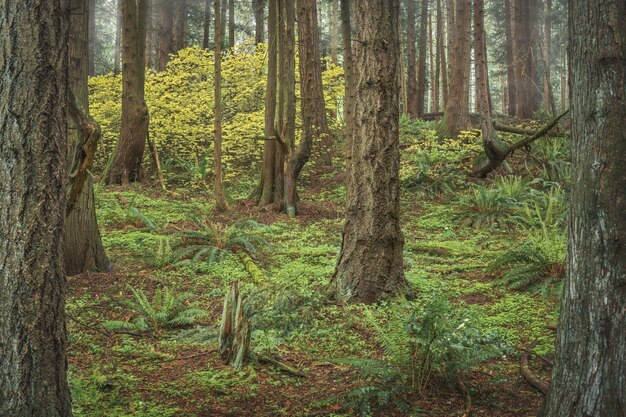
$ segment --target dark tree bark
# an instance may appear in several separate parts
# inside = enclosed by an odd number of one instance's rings
[[[351,132],[353,123],[353,116],[354,112],[353,107],[355,93],[354,92],[354,77],[352,49],[351,16],[350,0],[340,0],[341,23],[343,48],[343,64],[345,84],[344,91],[344,101],[343,106],[345,125],[346,147],[346,170],[348,173],[351,157],[351,140],[352,136]]]
[[[146,28],[145,61],[145,66],[148,68],[152,68],[154,59],[153,58],[154,31],[153,14],[153,0],[147,0],[147,17]]]
[[[221,2],[220,18],[221,16],[221,49],[223,50],[227,49],[226,36],[226,24],[228,5],[228,0],[225,0]]]
[[[229,18],[228,26],[229,32],[229,48],[234,48],[235,44],[235,13],[234,0],[227,0],[229,1],[228,5],[229,11],[228,10]]]
[[[210,28],[211,24],[211,0],[205,0],[205,12],[203,26],[203,34],[202,49],[209,49]]]
[[[109,168],[107,184],[125,184],[142,180],[142,164],[146,139],[148,132],[149,114],[144,98],[145,82],[145,44],[147,0],[124,0],[122,4],[123,25],[122,54],[123,65],[122,74],[122,109],[121,134]]]
[[[53,417],[72,417],[70,393],[67,376],[65,312],[66,282],[63,260],[63,229],[66,199],[64,189],[66,174],[65,166],[68,148],[66,111],[68,91],[68,2],[64,0],[23,0],[0,0],[0,77],[0,206],[0,416],[22,417],[40,416]]]
[[[507,95],[506,97],[508,116],[515,116],[516,114],[517,103],[516,96],[517,87],[516,86],[514,49],[513,46],[513,39],[514,19],[512,9],[515,5],[515,0],[505,0],[505,27],[506,49],[507,77]]]
[[[216,209],[219,211],[228,211],[229,207],[225,197],[223,182],[221,153],[222,131],[222,124],[221,77],[221,31],[220,0],[214,0],[215,27],[214,31],[216,35],[214,57],[214,70],[215,74],[214,91],[214,190],[216,202]]]
[[[174,3],[170,0],[159,0],[158,21],[158,26],[157,31],[158,35],[157,46],[157,71],[164,71],[170,58],[170,54],[173,53],[173,32],[174,28],[173,24],[174,20]]]
[[[420,117],[424,114],[426,91],[426,66],[427,44],[427,34],[428,4],[428,0],[422,0],[421,6],[420,25],[420,33],[419,56],[418,69],[417,92],[417,106],[418,116]]]
[[[417,62],[416,47],[416,34],[415,30],[416,22],[416,4],[417,0],[407,0],[407,83],[407,101],[408,107],[407,112],[410,116],[415,118],[419,117],[418,90],[416,75],[416,66]]]
[[[110,264],[103,247],[97,222],[94,202],[93,181],[92,176],[88,175],[73,209],[68,213],[65,223],[65,268],[67,276],[89,271],[110,271]],[[71,11],[69,37],[68,47],[69,61],[69,79],[72,98],[76,100],[76,104],[82,108],[84,112],[88,114],[88,66],[85,57],[88,52],[88,23],[90,19],[91,12],[88,8],[91,0],[72,0],[70,3]],[[93,156],[85,153],[89,146],[86,142],[87,136],[80,134],[79,125],[68,115],[69,137],[70,141],[67,167],[71,177],[77,175],[80,169],[90,169]],[[95,153],[95,145],[91,148]]]
[[[319,36],[316,0],[298,0],[298,20],[299,60],[302,125],[302,137],[298,147],[291,147],[287,159],[287,164],[285,176],[285,212],[292,217],[297,214],[297,180],[302,169],[310,157],[314,142],[323,143],[323,154],[327,155],[332,160],[326,116],[322,82],[321,54],[319,47]]]
[[[352,162],[350,166],[347,214],[343,232],[342,245],[334,278],[338,300],[372,303],[397,293],[406,285],[402,258],[403,238],[400,226],[399,179],[399,111],[398,61],[400,44],[398,28],[399,12],[399,0],[363,0],[355,3],[355,11],[358,42],[355,47],[356,89],[354,125],[352,131]]]
[[[557,340],[556,362],[542,417],[614,417],[626,415],[626,201],[624,193],[626,189],[626,132],[623,127],[626,116],[626,21],[626,3],[621,0],[596,1],[569,0],[569,68],[571,80],[572,144],[572,201],[570,212],[568,258]]]
[[[470,123],[469,116],[469,99],[468,95],[469,89],[470,51],[471,15],[471,0],[457,0],[456,5],[454,21],[453,38],[453,48],[449,51],[450,79],[448,98],[444,116],[444,125],[449,135],[457,135],[459,131],[468,127]]]
[[[95,66],[95,52],[96,38],[95,15],[95,0],[89,0],[88,6],[89,10],[88,19],[88,55],[88,75],[92,76],[96,75]]]
[[[253,0],[253,5],[255,20],[255,43],[259,44],[264,42],[264,18],[265,4],[265,0]]]
[[[187,15],[188,13],[187,0],[178,0],[174,3],[173,24],[172,45],[172,49],[171,53],[176,53],[187,46]]]
[[[277,92],[277,72],[278,74],[277,62],[277,0],[269,0],[268,11],[268,71],[265,100],[265,126],[264,130],[266,138],[264,143],[263,162],[261,180],[261,194],[258,202],[259,206],[264,206],[273,202],[275,194],[277,150],[279,146],[276,139],[276,130],[275,126],[276,120]]]

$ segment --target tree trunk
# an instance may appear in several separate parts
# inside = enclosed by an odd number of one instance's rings
[[[509,116],[515,116],[517,107],[516,100],[516,93],[517,89],[516,85],[515,68],[515,60],[513,43],[514,18],[511,6],[515,6],[515,0],[505,0],[505,27],[506,49],[507,77],[507,94],[506,98],[508,113]]]
[[[544,109],[551,115],[556,115],[556,109],[550,76],[551,61],[552,57],[551,38],[552,28],[551,30],[552,15],[551,17],[552,9],[552,0],[544,0],[544,29],[543,54],[544,71],[543,88]]]
[[[228,26],[229,30],[229,47],[230,49],[234,48],[235,44],[235,13],[234,0],[229,0],[229,22]]]
[[[88,29],[88,54],[87,52],[88,60],[88,76],[96,76],[95,65],[95,52],[96,38],[95,15],[95,0],[89,0],[88,7],[89,7],[88,16],[88,21],[87,25]]]
[[[74,208],[67,216],[65,223],[65,270],[67,275],[73,275],[87,271],[110,271],[110,264],[103,247],[97,222],[94,202],[93,181],[89,174]],[[72,96],[83,110],[88,113],[88,65],[85,57],[88,52],[88,25],[91,13],[88,7],[90,0],[71,0],[70,7],[75,12],[70,15],[70,24],[68,48],[69,64],[69,80]],[[67,169],[70,175],[77,172],[85,161],[85,150],[86,144],[76,122],[68,116],[68,131],[70,140]]]
[[[265,97],[265,136],[261,182],[261,194],[258,202],[259,206],[264,206],[274,201],[274,192],[276,177],[275,178],[277,152],[278,144],[276,138],[276,131],[275,127],[276,119],[277,89],[277,0],[269,0],[268,11],[268,72]]]
[[[253,4],[255,20],[255,42],[257,45],[264,42],[264,20],[265,0],[253,0]]]
[[[352,162],[350,166],[347,215],[343,233],[342,245],[334,278],[339,300],[372,303],[395,294],[406,286],[403,270],[403,238],[400,226],[399,173],[399,109],[398,62],[400,42],[398,29],[399,11],[399,0],[363,0],[355,3],[357,38],[361,41],[355,46],[356,76],[355,118],[352,133]]]
[[[461,130],[465,129],[470,125],[469,114],[469,85],[471,16],[471,0],[457,0],[454,20],[453,41],[453,48],[450,52],[450,86],[448,97],[448,102],[445,110],[444,119],[444,124],[448,135],[457,135]]]
[[[331,52],[330,56],[332,64],[337,64],[338,37],[339,17],[339,0],[331,0],[331,37]],[[319,39],[319,33],[318,36]]]
[[[188,14],[187,0],[177,0],[174,7],[173,20],[172,53],[176,53],[180,50],[185,48],[187,44],[187,12]]]
[[[346,168],[348,168],[350,155],[351,128],[353,123],[353,110],[352,106],[354,101],[354,86],[353,63],[352,48],[351,19],[350,0],[340,0],[342,33],[343,51],[343,62],[345,83],[344,96],[344,110],[345,130],[347,155]]]
[[[153,6],[153,0],[147,0],[147,17],[146,30],[145,61],[145,65],[148,69],[153,67],[153,49],[154,39]]]
[[[211,27],[211,0],[205,0],[205,12],[203,26],[203,36],[202,49],[209,49],[210,25]]]
[[[121,43],[122,21],[122,0],[116,0],[116,29],[115,34],[114,57],[114,67],[113,71],[116,76],[120,73],[121,63]]]
[[[125,184],[142,180],[142,164],[146,139],[148,132],[149,114],[144,98],[145,82],[145,43],[147,0],[127,0],[122,3],[123,24],[122,45],[123,62],[122,81],[122,114],[120,139],[115,150],[109,172],[107,184]]]
[[[170,55],[173,51],[173,26],[174,4],[169,0],[160,0],[159,4],[158,23],[158,39],[157,46],[158,48],[157,55],[158,60],[157,71],[164,71],[170,58]]]
[[[65,199],[66,161],[68,149],[66,112],[68,92],[68,2],[64,0],[23,0],[0,0],[0,63],[0,95],[3,99],[0,111],[0,228],[0,416],[22,417],[38,416],[55,417],[72,417],[72,409],[67,376],[65,312],[66,282],[63,260],[63,227],[65,215]]]
[[[513,38],[514,73],[516,92],[516,111],[515,115],[523,119],[529,119],[533,117],[535,112],[539,107],[537,89],[534,81],[536,77],[536,67],[532,50],[532,34],[534,29],[536,18],[536,0],[514,0],[515,2],[512,12],[514,19],[512,34]]]
[[[431,78],[431,112],[439,111],[438,106],[439,97],[438,99],[439,82],[438,69],[439,61],[435,62],[434,46],[433,37],[432,19],[432,15],[430,12],[428,15],[428,28],[429,50],[429,66]]]
[[[214,0],[215,27],[214,31],[216,35],[214,57],[214,71],[215,75],[214,90],[214,191],[216,202],[216,209],[219,211],[228,211],[229,209],[225,196],[223,182],[221,153],[222,131],[221,73],[221,27],[222,25],[220,13],[220,0]]]
[[[226,24],[228,4],[228,0],[225,0],[221,2],[221,7],[220,11],[221,23],[220,27],[221,33],[221,43],[222,41],[221,48],[222,50],[226,49]]]
[[[626,188],[626,134],[624,128],[626,117],[626,19],[626,3],[620,0],[597,2],[570,0],[569,5],[569,68],[571,79],[572,145],[572,202],[570,211],[568,259],[557,339],[556,362],[543,415],[547,417],[626,416],[626,292],[626,200],[623,195]]]
[[[416,54],[416,34],[415,30],[416,22],[416,4],[417,0],[407,0],[407,85],[408,108],[405,110],[411,117],[415,118],[419,117],[418,93],[417,89],[416,70],[417,59]]]
[[[445,45],[444,18],[441,5],[441,0],[437,0],[437,52],[440,63],[440,67],[438,72],[441,76],[441,92],[443,109],[446,107],[448,98],[448,81],[447,72],[448,70],[447,65]]]
[[[427,44],[428,0],[422,0],[421,6],[420,25],[420,34],[419,57],[418,69],[417,92],[417,106],[418,116],[420,117],[424,114],[426,91],[426,66]]]
[[[314,142],[322,145],[322,156],[328,156],[332,162],[332,151],[328,132],[322,83],[321,55],[319,47],[319,36],[316,0],[298,0],[299,67],[300,77],[302,126],[302,138],[297,149],[292,148],[287,158],[288,162],[285,175],[285,210],[288,215],[294,217],[297,213],[297,180],[301,170],[309,159]]]

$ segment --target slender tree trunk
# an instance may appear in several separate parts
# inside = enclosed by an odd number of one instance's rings
[[[438,99],[439,82],[438,69],[439,62],[435,63],[435,59],[433,39],[432,17],[432,13],[428,13],[428,27],[429,49],[429,65],[431,80],[431,111],[434,112],[438,111],[438,104],[439,98]]]
[[[470,123],[469,118],[469,70],[470,66],[471,0],[457,0],[456,3],[453,37],[453,48],[450,52],[450,88],[448,96],[448,102],[445,110],[444,119],[444,124],[449,135],[457,135],[459,131],[468,127]]]
[[[123,25],[122,56],[123,63],[122,76],[122,110],[121,133],[109,170],[108,184],[126,184],[142,180],[142,164],[146,139],[148,132],[149,114],[144,98],[145,82],[145,41],[147,10],[147,0],[125,0],[122,4]]]
[[[220,18],[221,16],[221,43],[222,41],[221,48],[222,50],[226,49],[226,24],[228,5],[228,0],[225,0],[221,2]]]
[[[96,33],[95,20],[95,0],[89,0],[88,31],[88,63],[88,75],[92,76],[96,75],[95,66]]]
[[[170,58],[170,54],[173,53],[173,28],[174,3],[169,0],[159,0],[158,27],[158,50],[157,56],[158,60],[157,71],[164,71]]]
[[[222,25],[220,13],[220,0],[214,0],[214,4],[215,26],[214,31],[216,35],[214,57],[214,70],[215,74],[214,91],[214,183],[214,191],[216,202],[216,209],[219,211],[228,211],[229,209],[225,196],[223,182],[221,154],[222,130],[222,111],[221,88],[221,27]]]
[[[408,114],[410,106],[409,102],[410,102],[408,91],[407,82],[407,78],[408,78],[405,74],[404,69],[405,55],[403,46],[401,43],[400,48],[399,64],[401,69],[399,72],[399,77],[398,82],[400,86],[401,92],[401,104],[402,102],[401,111],[402,114]],[[398,27],[399,33],[402,33],[402,28]],[[416,81],[416,74],[414,71],[413,78]],[[414,64],[413,66],[414,70],[416,67]],[[408,61],[407,66],[408,68]]]
[[[259,44],[264,42],[264,20],[265,0],[253,0],[253,4],[255,20],[255,43]]]
[[[321,144],[323,155],[329,156],[332,162],[332,150],[328,141],[329,137],[326,116],[322,82],[321,54],[319,47],[319,36],[316,0],[298,0],[299,69],[300,73],[301,106],[302,122],[302,138],[297,149],[292,148],[288,156],[285,178],[285,210],[288,215],[294,217],[297,213],[297,181],[300,171],[309,160],[314,141]]]
[[[122,0],[116,0],[116,29],[115,34],[114,57],[114,74],[116,75],[120,73],[121,65],[121,52],[122,12]]]
[[[145,61],[145,65],[148,69],[153,67],[153,50],[154,38],[153,5],[153,0],[147,0],[147,17],[146,30]]]
[[[418,69],[417,92],[417,104],[418,116],[420,117],[424,114],[426,91],[426,66],[427,44],[428,0],[422,0],[421,6],[420,25],[420,34],[419,57]]]
[[[333,64],[337,64],[338,37],[339,17],[339,0],[331,0],[331,53],[330,57]]]
[[[350,0],[340,0],[341,23],[342,29],[343,55],[343,62],[345,83],[344,94],[344,102],[343,106],[345,125],[346,149],[346,172],[349,172],[351,160],[351,148],[353,119],[354,111],[353,106],[355,94],[355,86],[353,65],[352,44]],[[345,189],[350,189],[347,185]]]
[[[23,417],[38,416],[55,417],[72,417],[72,409],[67,374],[65,313],[66,281],[63,260],[63,229],[65,214],[65,166],[68,149],[66,112],[68,91],[68,1],[0,0],[0,77],[0,188],[0,416]]]
[[[515,116],[517,106],[516,93],[517,89],[516,85],[515,68],[515,60],[513,40],[514,20],[513,12],[511,6],[515,7],[515,0],[505,0],[505,26],[506,48],[507,78],[507,92],[506,101],[507,103],[508,115]]]
[[[188,14],[187,0],[177,0],[174,5],[173,20],[172,53],[176,53],[187,46],[187,12]]]
[[[203,36],[202,49],[209,49],[210,28],[211,24],[211,0],[205,0],[205,12],[203,26]]]
[[[569,105],[567,95],[567,85],[566,76],[562,74],[561,79],[561,110],[563,111],[569,107]]]
[[[87,271],[110,271],[110,264],[103,247],[97,222],[94,202],[93,181],[89,175],[73,210],[68,213],[65,223],[65,270],[67,275],[73,275]],[[83,110],[88,113],[88,64],[85,58],[88,53],[88,28],[91,12],[88,8],[91,0],[71,0],[70,7],[74,12],[70,14],[70,26],[68,47],[69,65],[69,79],[72,96]],[[85,160],[85,150],[86,145],[77,125],[68,115],[68,130],[70,141],[67,167],[70,174],[76,173]]]
[[[544,0],[544,30],[543,55],[544,70],[543,87],[544,109],[552,115],[556,115],[556,106],[552,89],[550,69],[551,68],[552,50],[551,45],[552,23],[552,0]]]
[[[235,44],[235,13],[234,0],[229,0],[229,22],[228,26],[229,30],[229,48],[234,48]]]
[[[439,57],[440,65],[439,73],[441,74],[441,92],[443,109],[446,107],[448,98],[448,81],[447,72],[448,70],[447,65],[445,45],[444,16],[441,5],[441,0],[437,0],[437,53]]]
[[[415,30],[416,22],[416,4],[417,0],[407,0],[407,83],[407,87],[406,91],[408,99],[408,107],[406,111],[411,117],[415,118],[419,117],[418,90],[416,75],[416,65],[417,61],[416,52],[416,34]]]
[[[355,47],[356,77],[355,117],[352,132],[352,161],[349,174],[348,208],[343,233],[342,245],[334,278],[337,289],[337,297],[341,300],[371,303],[396,293],[406,286],[402,258],[403,238],[400,226],[399,181],[399,112],[398,60],[400,44],[398,28],[399,12],[399,0],[362,0],[355,3],[356,24],[359,42]]]
[[[268,72],[265,99],[265,137],[261,183],[261,194],[258,202],[259,206],[264,206],[274,201],[275,175],[275,170],[278,144],[276,138],[276,131],[275,127],[276,119],[277,93],[277,72],[278,74],[277,62],[277,0],[269,0],[268,9]]]
[[[572,150],[572,190],[569,224],[569,242],[566,274],[557,339],[556,361],[543,415],[547,417],[614,417],[626,415],[626,233],[626,163],[626,132],[623,127],[626,116],[626,65],[626,3],[621,0],[596,1],[569,0],[569,70],[571,78]]]
[[[533,117],[535,112],[539,107],[537,89],[534,81],[536,77],[536,67],[532,51],[532,35],[536,20],[535,16],[536,4],[536,0],[516,0],[512,12],[514,17],[513,36],[514,71],[516,91],[516,115],[521,118],[525,119],[529,119]]]

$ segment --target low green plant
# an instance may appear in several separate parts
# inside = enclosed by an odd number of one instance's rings
[[[475,227],[488,227],[504,221],[511,213],[514,207],[510,200],[506,199],[497,189],[490,188],[483,185],[475,186],[470,195],[462,197],[460,201],[462,206],[466,207],[465,219],[465,223],[470,224]]]
[[[372,311],[366,314],[367,320],[373,327],[384,353],[381,359],[369,358],[352,358],[335,360],[335,362],[351,366],[359,370],[368,383],[339,398],[349,408],[358,408],[363,416],[370,415],[374,408],[392,405],[406,408],[407,404],[403,399],[409,394],[417,393],[422,394],[429,386],[435,374],[449,382],[459,382],[480,363],[500,355],[507,351],[495,333],[485,332],[477,326],[468,311],[454,307],[445,296],[435,293],[412,304],[399,307],[393,306],[383,311],[384,320],[376,319]]]
[[[134,288],[128,284],[127,288],[132,292],[133,300],[126,300],[122,303],[127,307],[131,309],[135,316],[131,321],[107,321],[104,326],[110,330],[131,330],[139,332],[158,332],[164,329],[174,328],[186,326],[193,324],[198,317],[206,316],[207,312],[203,310],[189,307],[185,303],[192,295],[189,293],[175,294],[173,290],[167,287],[157,287],[151,300],[150,301],[143,290]]]

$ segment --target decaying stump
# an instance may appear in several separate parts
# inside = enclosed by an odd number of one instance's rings
[[[244,363],[249,354],[249,350],[251,334],[251,326],[249,320],[245,317],[244,310],[245,299],[241,294],[239,290],[239,282],[235,281],[231,285],[229,293],[226,295],[224,303],[219,338],[219,351],[224,362],[232,366],[236,369],[240,369]]]

